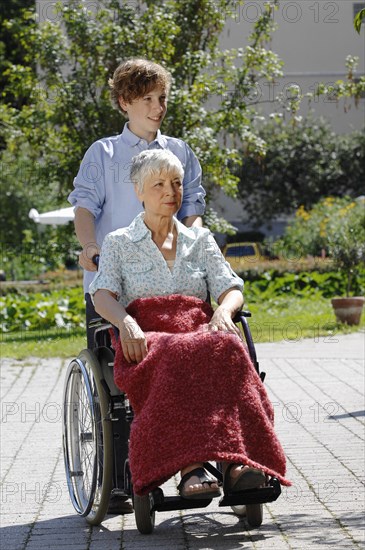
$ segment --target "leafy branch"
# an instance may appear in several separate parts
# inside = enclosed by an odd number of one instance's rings
[[[365,8],[362,8],[356,15],[354,19],[354,27],[357,33],[360,34],[361,26],[363,21],[365,17]]]

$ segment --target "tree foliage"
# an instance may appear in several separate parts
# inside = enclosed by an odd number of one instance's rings
[[[257,132],[265,142],[267,148],[265,157],[253,156],[245,156],[238,172],[239,177],[238,192],[251,221],[261,225],[263,220],[267,222],[283,214],[290,215],[301,205],[308,210],[322,197],[331,195],[339,197],[345,195],[355,197],[361,194],[365,173],[365,133],[359,132],[343,135],[335,134],[328,123],[323,120],[310,117],[294,124],[276,120],[264,124]]]
[[[39,2],[49,8],[46,13],[29,7],[31,1],[10,0],[14,10],[2,11],[2,44],[6,36],[14,46],[14,52],[4,64],[4,56],[0,58],[3,70],[0,140],[2,170],[0,178],[1,192],[6,195],[7,208],[0,220],[2,231],[12,243],[23,243],[27,231],[34,231],[34,224],[27,219],[27,210],[30,205],[42,210],[64,204],[84,153],[93,141],[101,137],[119,133],[125,121],[111,107],[107,82],[120,60],[134,56],[143,56],[163,64],[173,73],[174,83],[170,95],[168,112],[162,128],[163,132],[186,140],[196,153],[203,167],[204,178],[203,183],[208,193],[208,203],[219,188],[232,197],[237,194],[238,178],[236,170],[247,156],[263,157],[266,143],[253,127],[258,108],[254,99],[258,81],[272,82],[282,75],[282,62],[268,47],[274,27],[273,11],[278,7],[278,0],[268,1],[262,15],[252,27],[248,43],[237,49],[220,50],[219,37],[227,21],[242,2],[234,0],[136,0],[100,0],[96,3],[85,0],[69,0],[58,4]],[[210,209],[206,220],[217,230],[230,231],[229,224],[222,223]],[[300,99],[293,94],[285,108],[295,115]],[[72,230],[68,227],[57,232],[68,242]],[[350,94],[354,91],[344,83],[338,94]],[[47,231],[42,238],[48,240]]]
[[[26,188],[25,196],[38,208],[64,203],[84,152],[95,139],[120,132],[125,121],[111,107],[107,82],[120,60],[134,56],[143,56],[163,64],[172,72],[174,80],[169,101],[169,110],[162,129],[164,133],[183,138],[194,150],[203,166],[204,184],[210,198],[218,186],[231,196],[236,193],[238,181],[230,166],[241,162],[239,150],[244,140],[256,154],[262,154],[263,144],[251,130],[255,109],[247,99],[254,89],[257,79],[264,78],[269,81],[281,74],[281,61],[265,46],[273,28],[272,12],[278,0],[267,4],[266,11],[252,29],[249,45],[238,49],[220,51],[218,40],[227,19],[237,7],[237,1],[217,0],[169,0],[122,2],[118,0],[101,0],[97,3],[80,0],[58,3],[50,20],[39,21],[40,12],[25,8],[17,17],[4,22],[22,54],[22,59],[14,59],[4,70],[5,83],[1,111],[1,136],[5,145],[2,157],[3,173],[2,188],[7,190],[10,200]],[[19,181],[19,163],[26,164],[26,180]],[[26,99],[14,107],[9,96]],[[17,219],[14,215],[12,238],[16,238]],[[27,222],[19,225],[18,240]],[[219,230],[220,224],[213,212],[215,225]],[[10,209],[6,217],[13,216]]]
[[[0,90],[6,89],[6,93],[3,96],[6,102],[20,108],[24,101],[24,97],[14,96],[10,87],[6,85],[8,84],[6,73],[9,68],[13,65],[21,65],[25,62],[23,49],[17,40],[14,27],[17,27],[17,32],[20,32],[20,26],[28,27],[29,25],[26,19],[19,17],[24,8],[32,8],[35,4],[35,0],[8,0],[5,2],[0,3],[0,27],[1,31],[0,38]],[[9,20],[13,20],[14,23],[9,24]]]
[[[365,18],[365,8],[362,8],[356,15],[354,19],[354,27],[357,33],[360,34],[361,28],[361,26]]]

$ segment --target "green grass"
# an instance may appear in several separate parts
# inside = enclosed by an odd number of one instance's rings
[[[249,322],[254,342],[272,342],[286,340],[298,340],[302,338],[315,338],[356,332],[365,327],[363,319],[360,326],[350,326],[337,323],[331,304],[329,299],[321,297],[301,298],[290,295],[287,297],[283,296],[260,303],[249,303],[245,306],[253,314]]]
[[[48,329],[50,330],[18,332],[14,332],[2,335],[1,350],[2,357],[9,357],[17,359],[23,359],[29,357],[39,357],[43,358],[56,357],[68,358],[77,355],[80,351],[86,347],[86,337],[84,329],[73,329],[72,331],[64,329]]]
[[[343,333],[355,332],[364,327],[364,320],[359,327],[352,327],[337,324],[329,299],[320,297],[302,298],[289,295],[267,300],[259,303],[254,302],[245,304],[245,308],[252,312],[252,317],[249,321],[254,342],[271,342],[285,340],[298,340],[302,338],[315,338]],[[78,354],[80,350],[86,347],[85,329],[68,330],[64,329],[53,329],[40,332],[15,332],[2,335],[2,356],[23,359],[30,356],[43,357],[57,357],[68,358]]]

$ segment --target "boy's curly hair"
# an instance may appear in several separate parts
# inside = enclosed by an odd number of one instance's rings
[[[113,106],[120,111],[125,117],[126,113],[121,107],[119,103],[119,98],[122,97],[128,104],[134,100],[142,97],[150,92],[155,88],[159,86],[168,93],[170,89],[172,78],[170,73],[160,65],[142,58],[132,58],[124,61],[118,66],[114,72],[113,77],[109,79],[108,83],[111,90],[111,98]]]

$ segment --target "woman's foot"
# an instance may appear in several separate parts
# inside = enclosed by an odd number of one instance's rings
[[[181,472],[181,480],[177,488],[181,497],[188,499],[211,499],[220,496],[221,494],[217,481],[209,478],[204,468],[202,463],[197,463],[184,468]]]
[[[226,464],[224,468],[224,491],[226,494],[250,489],[259,488],[266,484],[266,475],[261,470],[244,465],[234,464]]]

